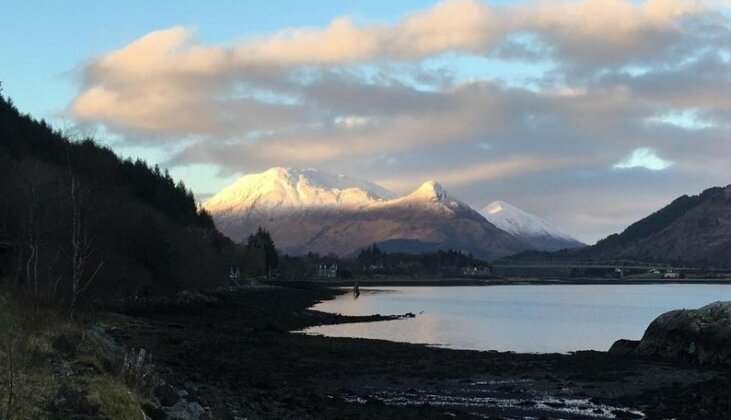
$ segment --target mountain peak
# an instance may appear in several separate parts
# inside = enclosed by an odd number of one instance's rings
[[[527,212],[511,204],[504,201],[494,201],[484,208],[481,213],[487,220],[499,228],[526,242],[531,244],[538,249],[559,249],[563,248],[581,246],[581,243],[569,235],[565,234],[545,220],[540,217]]]
[[[497,200],[499,201],[494,201],[484,208],[484,212],[491,214],[497,214],[501,212],[515,210],[519,210],[514,206],[506,202]]]
[[[355,208],[365,206],[391,197],[391,193],[378,185],[362,180],[311,169],[300,169],[284,167],[273,167],[263,172],[245,175],[240,178],[233,184],[220,192],[203,205],[211,212],[245,213],[253,210],[267,212],[306,208]]]
[[[447,198],[447,194],[445,189],[437,182],[433,180],[429,180],[421,185],[412,195],[416,195],[427,198],[436,200],[437,201],[441,201]]]

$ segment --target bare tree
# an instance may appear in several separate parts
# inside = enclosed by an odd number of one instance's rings
[[[71,295],[69,307],[72,314],[76,308],[79,296],[91,286],[105,263],[104,259],[98,256],[98,251],[90,237],[87,215],[84,208],[85,202],[85,194],[77,177],[72,173],[70,177],[71,230],[71,276],[70,283]]]
[[[22,180],[22,190],[19,195],[20,207],[20,242],[18,247],[18,266],[16,272],[16,284],[20,285],[20,280],[24,273],[26,287],[36,298],[41,296],[41,257],[45,247],[49,230],[46,225],[48,218],[48,197],[42,192],[51,181],[52,176],[49,170],[37,162],[24,162],[19,169],[19,176]]]

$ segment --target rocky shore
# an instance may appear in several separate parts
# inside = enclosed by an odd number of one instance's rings
[[[292,289],[271,287],[210,295],[211,303],[190,305],[159,305],[157,309],[143,305],[106,316],[103,331],[127,349],[146,349],[170,391],[158,390],[147,415],[152,418],[170,418],[177,403],[201,408],[197,414],[188,409],[189,418],[255,419],[260,418],[525,418],[724,418],[731,410],[731,402],[726,398],[731,385],[728,368],[630,351],[582,352],[569,355],[551,354],[523,354],[453,350],[384,341],[314,336],[291,333],[309,326],[332,323],[359,322],[388,319],[371,317],[352,318],[308,310],[317,301],[331,298],[342,291],[326,289]]]
[[[671,311],[661,315],[651,323],[640,341],[621,340],[614,344],[610,350],[610,354],[617,354],[656,357],[703,365],[731,367],[731,302],[716,302],[694,310],[683,309]]]

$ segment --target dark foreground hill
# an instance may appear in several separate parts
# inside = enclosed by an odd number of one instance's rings
[[[40,299],[65,305],[102,296],[159,293],[194,287],[206,287],[225,276],[226,260],[222,255],[230,242],[217,231],[210,216],[197,208],[192,193],[181,183],[175,183],[168,173],[139,161],[121,160],[109,149],[96,144],[93,140],[72,141],[45,123],[20,113],[9,99],[0,96],[0,280],[28,291]]]
[[[581,249],[560,251],[553,253],[526,253],[511,258],[526,260],[586,260],[633,259],[647,261],[658,261],[676,264],[715,267],[731,267],[731,186],[710,188],[695,196],[682,196],[661,209],[631,225],[621,233],[611,235],[594,245]]]

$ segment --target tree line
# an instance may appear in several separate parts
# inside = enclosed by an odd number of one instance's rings
[[[73,140],[46,123],[23,114],[0,92],[0,276],[7,284],[42,301],[74,308],[98,298],[166,293],[182,289],[212,287],[225,281],[226,271],[234,248],[233,243],[216,229],[210,214],[198,208],[192,192],[181,182],[175,182],[168,172],[139,160],[121,159],[109,149],[88,138]]]

